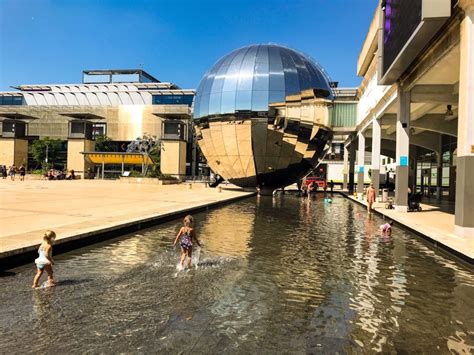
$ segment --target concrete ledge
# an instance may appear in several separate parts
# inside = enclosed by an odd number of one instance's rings
[[[392,220],[397,226],[410,232],[421,238],[423,241],[428,242],[429,246],[434,247],[448,255],[468,264],[470,266],[474,266],[474,238],[464,238],[455,234],[454,216],[447,213],[435,211],[426,211],[425,207],[423,212],[406,212],[406,206],[403,212],[397,212],[394,210],[386,210],[379,205],[373,212],[388,219]],[[448,231],[443,231],[438,228],[430,228],[427,226],[423,229],[419,227],[419,218],[429,213],[433,213],[432,219],[438,219],[437,223],[444,224],[446,228],[452,229],[452,233]],[[345,192],[337,192],[363,206],[367,206],[366,201],[361,201],[349,195]],[[440,220],[441,213],[452,219],[452,225]]]
[[[157,178],[151,178],[145,177],[147,178],[137,177],[119,177],[118,181],[122,182],[123,183],[130,183],[147,184],[168,185],[179,184],[182,182],[179,180],[170,179],[168,180],[164,180]]]

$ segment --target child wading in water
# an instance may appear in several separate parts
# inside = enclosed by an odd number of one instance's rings
[[[198,246],[202,246],[197,238],[195,230],[193,228],[193,218],[191,215],[187,215],[184,219],[183,223],[184,225],[179,231],[174,242],[173,246],[175,246],[179,239],[181,238],[180,242],[181,250],[181,259],[180,261],[181,269],[184,269],[184,263],[187,255],[188,259],[188,264],[187,266],[189,270],[191,268],[193,243],[194,241]]]
[[[391,228],[391,227],[393,223],[394,222],[390,221],[389,222],[384,224],[380,226],[380,229],[383,235],[390,236],[392,231]]]
[[[39,258],[35,259],[35,263],[37,268],[37,272],[34,278],[32,288],[36,288],[39,287],[39,281],[44,271],[46,270],[48,277],[47,284],[49,287],[56,286],[53,277],[53,271],[52,266],[54,262],[52,258],[52,244],[55,240],[56,236],[55,232],[49,230],[44,233],[43,241],[38,250]]]

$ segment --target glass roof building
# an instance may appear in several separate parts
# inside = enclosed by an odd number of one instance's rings
[[[194,119],[211,115],[231,114],[241,111],[248,111],[257,112],[268,111],[269,103],[283,102],[288,95],[298,94],[307,89],[317,89],[321,97],[333,99],[328,77],[320,66],[303,54],[292,49],[272,44],[252,45],[235,50],[223,57],[205,74],[197,90],[194,107]]]

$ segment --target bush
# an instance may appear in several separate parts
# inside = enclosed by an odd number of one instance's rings
[[[62,146],[62,141],[58,139],[51,139],[48,137],[44,137],[44,138],[33,141],[31,145],[31,153],[33,158],[37,165],[47,170],[49,166],[53,166],[54,163],[57,158]],[[46,156],[46,150],[48,150],[48,163],[45,162]]]
[[[116,150],[116,143],[111,140],[110,138],[105,135],[100,135],[95,138],[95,151],[102,152],[112,152]]]

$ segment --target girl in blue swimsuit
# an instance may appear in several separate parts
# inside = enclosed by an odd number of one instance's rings
[[[52,245],[56,237],[56,235],[54,231],[49,230],[44,233],[43,241],[38,250],[39,258],[35,259],[35,263],[37,268],[37,272],[34,278],[32,288],[37,288],[39,285],[39,281],[44,271],[46,270],[48,277],[47,285],[50,287],[55,286],[55,282],[54,282],[52,265],[54,264],[52,257]]]
[[[176,237],[173,245],[175,246],[179,239],[180,240],[181,252],[181,258],[180,262],[182,270],[184,267],[184,263],[187,256],[188,258],[188,262],[187,266],[189,270],[191,268],[192,256],[193,242],[195,242],[198,246],[202,246],[197,238],[195,230],[193,228],[193,218],[191,215],[187,215],[184,219],[183,224],[184,224],[179,231]]]

